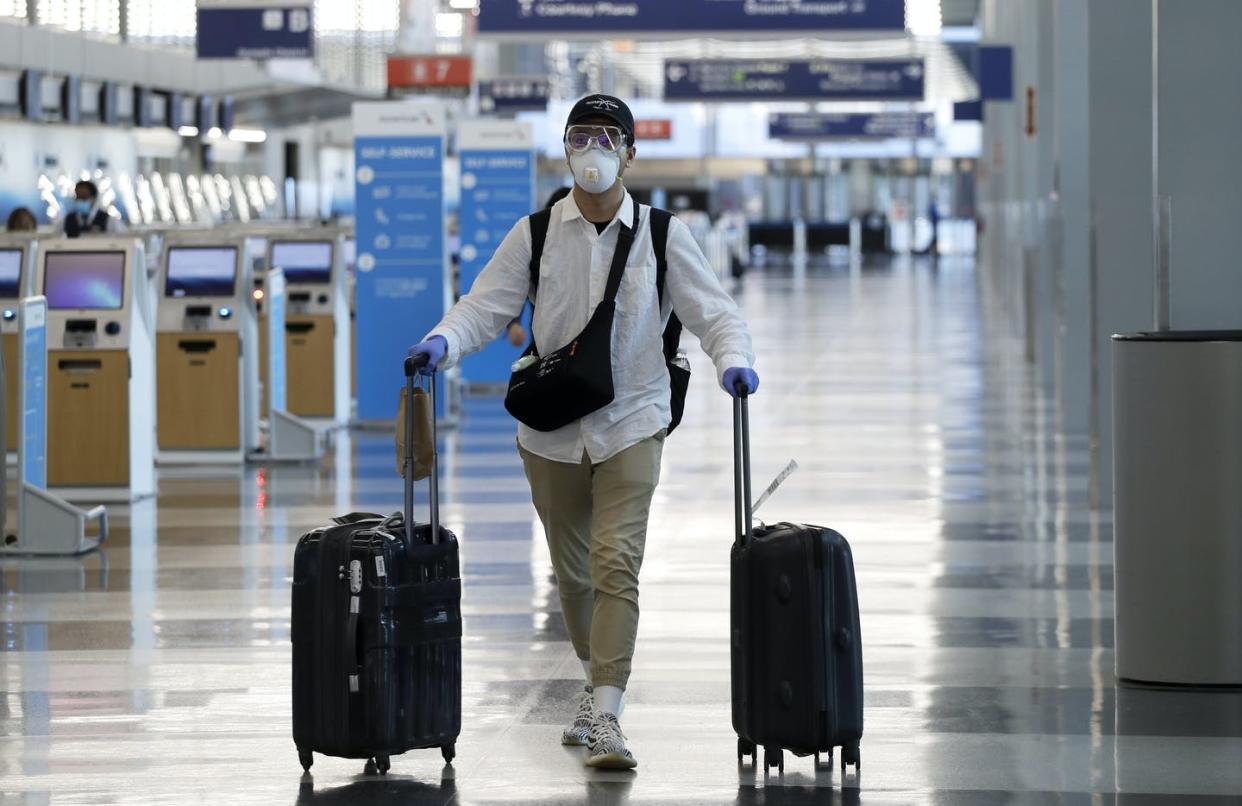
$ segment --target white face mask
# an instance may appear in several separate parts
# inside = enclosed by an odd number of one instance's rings
[[[586,192],[596,194],[603,193],[611,189],[617,180],[620,169],[620,152],[606,153],[596,148],[590,148],[586,152],[571,154],[569,159],[571,169],[577,184]]]

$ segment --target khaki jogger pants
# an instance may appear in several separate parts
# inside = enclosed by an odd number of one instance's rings
[[[643,557],[650,505],[659,475],[664,436],[663,431],[593,466],[585,453],[580,463],[557,462],[540,457],[520,448],[535,507],[545,529],[566,625],[578,658],[591,661],[592,684],[625,688],[630,674],[638,622],[638,576]]]

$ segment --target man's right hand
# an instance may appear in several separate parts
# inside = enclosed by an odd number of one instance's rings
[[[427,356],[427,361],[420,369],[420,373],[426,375],[434,374],[438,367],[445,357],[448,347],[446,339],[439,335],[434,335],[408,349],[408,357],[414,357],[420,355]]]

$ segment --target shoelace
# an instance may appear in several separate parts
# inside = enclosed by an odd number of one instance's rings
[[[593,693],[585,690],[578,693],[578,704],[577,713],[574,721],[575,725],[583,724],[589,726],[594,710]]]
[[[596,747],[603,747],[606,752],[619,751],[624,749],[624,741],[625,737],[616,718],[610,715],[605,715],[600,720],[598,725],[594,726],[594,730],[596,742]]]

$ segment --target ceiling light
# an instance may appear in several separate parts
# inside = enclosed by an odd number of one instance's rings
[[[458,10],[471,11],[477,8],[478,0],[450,0],[449,5],[452,8]]]
[[[234,128],[229,131],[228,138],[236,142],[251,143],[257,144],[266,142],[267,134],[264,130],[258,129]]]
[[[178,134],[183,137],[195,137],[199,135],[199,130],[196,126],[184,125],[178,128]]]
[[[437,13],[435,24],[437,38],[461,38],[464,28],[464,22],[461,14],[449,12],[450,13]]]
[[[906,28],[913,36],[938,36],[942,28],[942,15],[941,0],[907,0],[906,7]]]

